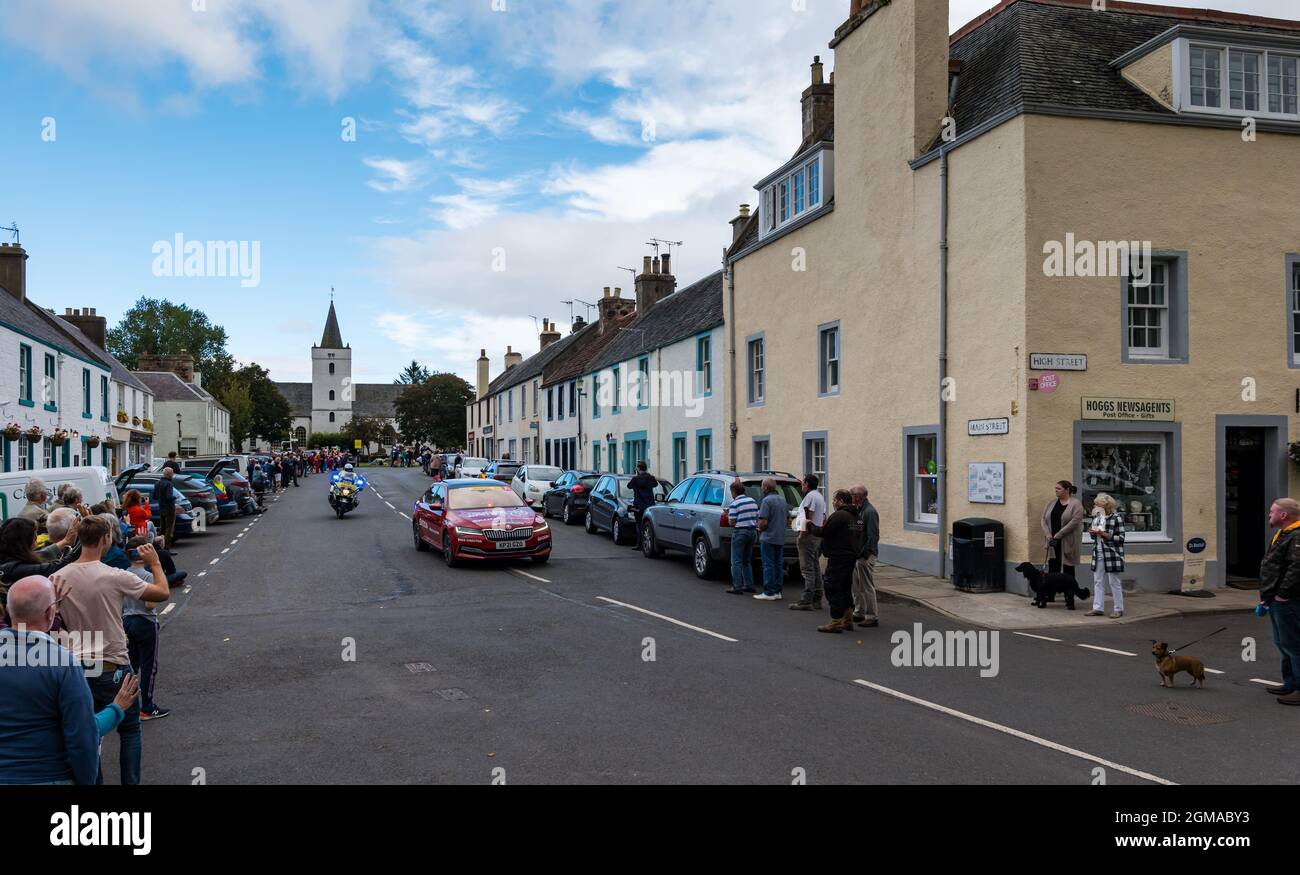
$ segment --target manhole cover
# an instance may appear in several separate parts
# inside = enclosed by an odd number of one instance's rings
[[[461,689],[454,688],[450,689],[436,690],[436,694],[443,699],[449,701],[466,700],[470,698],[468,694]]]
[[[1133,713],[1185,726],[1208,726],[1228,722],[1234,719],[1227,715],[1188,705],[1163,702],[1159,703],[1132,705],[1128,706],[1128,710]]]
[[[422,673],[429,673],[435,671],[434,667],[430,664],[426,663],[412,663],[406,665],[407,670],[413,674]]]

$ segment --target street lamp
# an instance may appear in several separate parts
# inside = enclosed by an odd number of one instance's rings
[[[177,451],[178,457],[183,455],[181,446],[182,442],[182,415],[179,411],[176,415],[178,430],[178,438]]]

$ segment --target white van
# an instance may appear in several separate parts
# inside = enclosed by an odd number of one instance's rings
[[[108,499],[118,501],[119,497],[109,470],[101,466],[80,466],[0,473],[0,519],[7,519],[18,514],[27,503],[25,491],[28,482],[34,478],[43,481],[49,491],[47,506],[52,506],[61,484],[70,483],[81,491],[83,503],[88,507]]]

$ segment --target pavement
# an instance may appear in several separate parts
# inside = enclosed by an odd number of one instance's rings
[[[957,590],[950,581],[896,567],[881,565],[876,570],[877,590],[891,597],[933,610],[955,620],[989,629],[1014,630],[1097,627],[1112,624],[1127,625],[1169,618],[1253,612],[1258,602],[1257,593],[1229,588],[1214,590],[1213,597],[1194,597],[1152,592],[1124,592],[1125,615],[1117,620],[1109,618],[1113,606],[1107,592],[1105,617],[1086,617],[1091,608],[1090,600],[1076,600],[1076,611],[1068,611],[1062,597],[1042,609],[1034,608],[1030,597],[1011,593],[967,593]],[[1082,585],[1091,592],[1091,582]]]
[[[879,627],[833,636],[815,631],[828,617],[788,610],[799,588],[788,585],[786,602],[768,603],[724,594],[725,581],[699,581],[684,554],[651,561],[634,549],[552,521],[556,550],[552,561],[446,569],[438,553],[414,550],[410,505],[429,483],[417,469],[367,471],[371,485],[357,511],[340,522],[328,508],[326,477],[314,476],[280,496],[260,519],[226,523],[181,544],[180,563],[191,575],[162,618],[157,700],[173,714],[144,725],[143,780],[157,784],[971,784],[1293,784],[1300,780],[1300,763],[1260,754],[1261,743],[1294,736],[1300,715],[1260,691],[1280,673],[1267,623],[1249,614],[1181,614],[1036,632],[990,630],[912,602],[884,602]],[[1184,644],[1208,636],[1186,653],[1201,658],[1212,672],[1205,689],[1159,687],[1148,639]],[[116,781],[116,738],[104,739],[106,781]]]

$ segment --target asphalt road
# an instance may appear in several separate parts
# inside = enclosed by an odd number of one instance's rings
[[[325,476],[306,478],[256,521],[229,522],[179,546],[191,585],[164,617],[157,701],[174,713],[144,726],[144,781],[159,783],[262,784],[305,783],[733,784],[848,783],[1089,785],[1103,769],[1105,783],[1293,784],[1300,769],[1268,750],[1295,735],[1300,711],[1279,706],[1253,679],[1277,679],[1278,661],[1265,620],[1234,614],[1117,627],[1106,622],[1078,633],[999,634],[996,676],[982,677],[980,667],[896,667],[894,632],[960,630],[948,619],[909,604],[883,603],[881,627],[848,635],[817,634],[826,617],[788,611],[793,584],[783,604],[723,595],[724,582],[698,582],[684,556],[651,561],[633,549],[552,521],[557,546],[551,564],[446,569],[438,554],[415,551],[408,515],[428,480],[412,469],[366,471],[372,486],[358,512],[339,522],[327,506]],[[1203,689],[1160,689],[1148,639],[1181,645],[1226,625],[1230,629],[1187,651],[1218,671]],[[105,740],[106,777],[116,780],[116,740]],[[1243,661],[1243,638],[1257,638],[1258,662]]]

